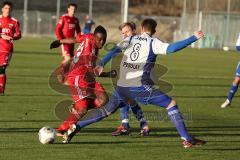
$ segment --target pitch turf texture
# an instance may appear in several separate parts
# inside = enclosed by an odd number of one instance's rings
[[[175,129],[171,123],[166,117],[166,113],[163,109],[153,106],[144,106],[142,107],[149,121],[151,131],[151,135],[147,137],[143,137],[139,136],[139,125],[133,116],[130,123],[133,131],[131,136],[117,137],[112,137],[111,133],[119,123],[119,112],[100,122],[83,129],[73,140],[71,144],[61,144],[58,138],[56,144],[46,145],[42,145],[38,140],[38,130],[43,126],[57,127],[61,121],[55,116],[54,111],[55,105],[63,99],[67,99],[71,96],[57,93],[50,88],[48,84],[48,78],[50,74],[59,63],[61,59],[58,53],[58,49],[51,51],[48,48],[51,39],[26,38],[16,43],[14,55],[11,62],[11,66],[7,69],[8,81],[6,92],[6,96],[0,98],[0,160],[21,159],[27,160],[48,159],[56,159],[60,160],[73,159],[108,159],[143,160],[148,159],[187,160],[191,159],[196,160],[212,160],[239,159],[240,155],[240,106],[239,93],[237,93],[230,108],[225,109],[221,109],[220,105],[225,99],[235,72],[235,68],[240,58],[240,54],[234,51],[224,52],[220,50],[208,50],[186,49],[174,55],[164,56],[158,56],[157,62],[165,65],[169,70],[162,78],[173,84],[174,88],[169,94],[177,100],[181,110],[188,119],[186,123],[190,133],[201,139],[206,140],[207,144],[201,147],[186,149],[182,147],[180,139]],[[111,91],[110,80],[102,80],[104,87]]]

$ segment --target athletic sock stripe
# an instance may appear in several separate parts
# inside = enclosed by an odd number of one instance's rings
[[[168,115],[171,115],[169,116],[176,114],[180,112],[177,110],[173,110],[169,112],[168,111]]]

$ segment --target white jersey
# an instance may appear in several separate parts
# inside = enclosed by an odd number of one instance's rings
[[[151,78],[151,72],[154,66],[156,59],[157,55],[160,54],[166,55],[167,53],[167,48],[169,45],[168,43],[164,43],[158,39],[150,37],[147,33],[143,33],[143,34],[130,37],[127,38],[117,45],[122,49],[123,57],[120,66],[120,72],[119,79],[117,84],[118,86],[127,87],[138,87],[144,85],[153,85],[153,82]]]

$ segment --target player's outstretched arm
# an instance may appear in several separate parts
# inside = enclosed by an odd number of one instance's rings
[[[57,48],[62,44],[71,44],[76,43],[76,42],[75,38],[67,38],[65,39],[57,40],[53,41],[50,45],[50,49]]]
[[[184,40],[170,44],[167,49],[167,54],[173,53],[178,51],[182,49],[187,47],[189,45],[201,38],[203,37],[203,32],[201,31],[196,31],[193,36],[190,37]]]
[[[100,62],[99,65],[100,66],[104,67],[112,58],[121,52],[121,48],[117,46],[115,46],[112,50],[107,53]]]
[[[112,50],[107,53],[99,63],[97,67],[96,65],[94,72],[95,72],[95,75],[100,76],[101,76],[101,75],[103,72],[104,66],[115,56],[121,52],[121,48],[117,46],[115,46]]]
[[[116,70],[112,70],[108,72],[101,72],[100,76],[99,74],[98,77],[102,77],[115,78],[117,75],[117,71]]]

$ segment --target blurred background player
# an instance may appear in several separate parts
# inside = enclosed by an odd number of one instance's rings
[[[115,136],[123,135],[127,135],[130,133],[129,116],[129,112],[130,108],[135,115],[137,119],[140,123],[140,134],[144,136],[150,135],[149,134],[150,130],[149,129],[147,122],[144,117],[143,113],[139,105],[137,104],[133,106],[129,105],[125,103],[121,103],[120,106],[119,110],[120,110],[121,121],[121,125],[117,127],[116,131],[112,132],[112,135]],[[124,39],[128,37],[132,36],[136,34],[136,24],[132,22],[128,22],[124,23],[119,26],[119,30],[121,31],[122,37]]]
[[[226,108],[228,105],[229,107],[236,92],[237,92],[240,81],[240,61],[237,66],[236,71],[235,77],[232,83],[228,96],[226,100],[221,106],[221,108]],[[236,50],[239,51],[240,51],[240,32],[236,43]]]
[[[85,34],[91,33],[92,26],[96,25],[95,24],[95,23],[92,18],[88,15],[86,15],[85,18],[85,25],[83,31],[84,35]]]
[[[4,95],[5,88],[6,82],[7,77],[6,76],[5,71],[10,61],[12,55],[13,49],[13,41],[21,38],[21,34],[19,22],[14,18],[10,15],[12,8],[12,3],[7,1],[4,1],[2,5],[2,15],[0,15],[0,95]]]
[[[80,33],[81,31],[78,18],[74,16],[77,9],[77,5],[73,3],[69,3],[71,4],[68,4],[67,13],[63,15],[60,17],[55,29],[55,33],[58,40],[59,40],[67,38],[72,38],[76,36],[76,34]],[[63,60],[61,64],[63,69],[65,66],[73,56],[74,54],[74,43],[70,44],[62,44],[61,47],[62,57],[63,55]]]
[[[98,25],[95,29],[93,34],[86,34],[82,35],[80,33],[74,38],[70,38],[58,40],[54,41],[49,48],[54,48],[58,47],[62,44],[80,43],[78,48],[74,55],[73,59],[71,61],[69,70],[67,76],[67,81],[71,91],[74,104],[72,111],[66,120],[61,124],[57,130],[58,132],[58,136],[62,136],[68,130],[70,125],[74,123],[80,118],[86,114],[89,109],[93,108],[97,108],[103,106],[108,101],[108,97],[104,89],[101,84],[95,81],[95,75],[94,69],[96,66],[96,62],[98,57],[99,51],[102,48],[106,41],[107,33],[104,27]]]

